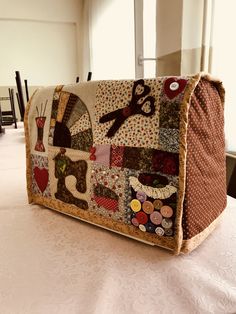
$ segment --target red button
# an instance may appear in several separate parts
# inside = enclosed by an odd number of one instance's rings
[[[148,216],[143,212],[138,212],[136,215],[136,217],[139,223],[142,224],[146,224],[148,220]]]
[[[131,221],[134,226],[138,227],[139,226],[139,222],[138,222],[137,218],[134,217],[134,219],[133,217]]]
[[[90,154],[95,154],[96,150],[96,147],[92,146],[91,148],[90,146]]]
[[[92,156],[91,154],[89,158],[91,159],[89,160],[95,161],[96,159],[96,157],[93,153]]]

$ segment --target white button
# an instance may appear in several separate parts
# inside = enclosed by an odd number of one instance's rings
[[[172,82],[170,85],[170,90],[175,91],[179,88],[179,83],[177,82]]]
[[[146,227],[142,224],[140,224],[139,227],[140,230],[144,232],[146,232]]]
[[[163,236],[164,234],[164,229],[160,227],[157,227],[155,230],[156,234],[160,236]]]
[[[173,225],[173,224],[172,220],[168,218],[164,218],[161,223],[163,227],[168,229],[172,227]]]

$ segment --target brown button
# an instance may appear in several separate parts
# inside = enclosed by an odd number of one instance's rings
[[[160,211],[163,217],[168,218],[172,217],[173,213],[173,209],[169,206],[167,205],[163,205],[165,206],[162,206]]]
[[[154,207],[152,203],[153,202],[147,201],[145,201],[142,205],[143,210],[146,214],[150,214],[153,213],[154,209]]]
[[[159,208],[160,210],[163,205],[163,202],[161,200],[157,199],[155,200],[154,200],[153,204],[154,208],[159,210]]]

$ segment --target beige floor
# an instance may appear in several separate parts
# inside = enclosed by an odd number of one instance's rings
[[[78,314],[97,313],[101,314],[164,313],[192,313],[236,313],[236,200],[229,198],[229,203],[221,224],[209,238],[196,250],[190,255],[175,257],[166,251],[137,242],[65,216],[39,206],[27,204],[25,175],[24,135],[22,126],[17,130],[6,128],[6,134],[0,137],[0,314]]]

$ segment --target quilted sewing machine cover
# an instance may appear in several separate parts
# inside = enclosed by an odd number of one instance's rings
[[[216,226],[226,205],[225,153],[224,148],[224,90],[221,82],[213,79],[208,75],[198,74],[193,76],[175,77],[160,77],[155,79],[95,81],[71,85],[42,88],[35,92],[27,106],[25,117],[26,151],[27,157],[27,186],[29,203],[33,202],[102,227],[145,242],[172,250],[176,254],[189,252],[199,245]]]

